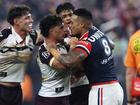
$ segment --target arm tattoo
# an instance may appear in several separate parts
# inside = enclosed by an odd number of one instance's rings
[[[61,63],[67,67],[74,67],[78,64],[82,62],[86,57],[82,52],[78,51],[79,52],[75,51],[71,51],[67,54],[61,54],[58,59]]]

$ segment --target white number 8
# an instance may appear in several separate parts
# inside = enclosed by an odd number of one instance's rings
[[[109,56],[111,54],[111,50],[109,45],[107,41],[104,39],[103,38],[102,43],[105,49],[104,50],[107,56]]]

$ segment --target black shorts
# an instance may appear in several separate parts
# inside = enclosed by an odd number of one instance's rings
[[[90,86],[88,85],[83,85],[79,86],[71,88],[72,95],[71,93],[70,97],[70,105],[88,105],[88,97],[90,89]]]
[[[20,85],[15,87],[9,87],[1,85],[0,86],[0,105],[22,105],[22,93],[21,86]]]
[[[69,102],[69,96],[57,97],[42,97],[38,95],[36,98],[35,103],[35,105],[70,105]]]

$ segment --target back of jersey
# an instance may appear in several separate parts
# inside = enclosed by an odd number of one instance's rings
[[[101,31],[94,27],[92,27],[89,31],[87,40],[86,41],[90,42],[92,46],[91,52],[90,53],[84,62],[84,64],[86,71],[87,76],[89,80],[89,82],[94,84],[95,83],[107,82],[108,81],[117,80],[115,71],[114,64],[113,56],[111,46],[108,39],[107,38]]]

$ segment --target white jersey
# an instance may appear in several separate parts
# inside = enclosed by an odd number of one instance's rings
[[[53,57],[47,50],[45,46],[46,46],[45,43],[39,47],[39,51],[37,60],[41,71],[42,77],[42,84],[41,89],[40,89],[38,94],[41,96],[46,97],[55,97],[66,96],[71,94],[70,87],[70,72],[68,70],[64,71],[66,70],[60,71],[56,70],[51,67],[50,68],[50,63]],[[59,44],[57,46],[59,51],[62,53],[67,53],[66,49],[63,45]]]
[[[17,34],[13,28],[8,28],[1,31],[0,36],[0,82],[21,82],[23,81],[25,69],[26,65],[29,60],[31,56],[31,51],[33,47],[33,41],[29,34],[27,35],[24,40]]]

